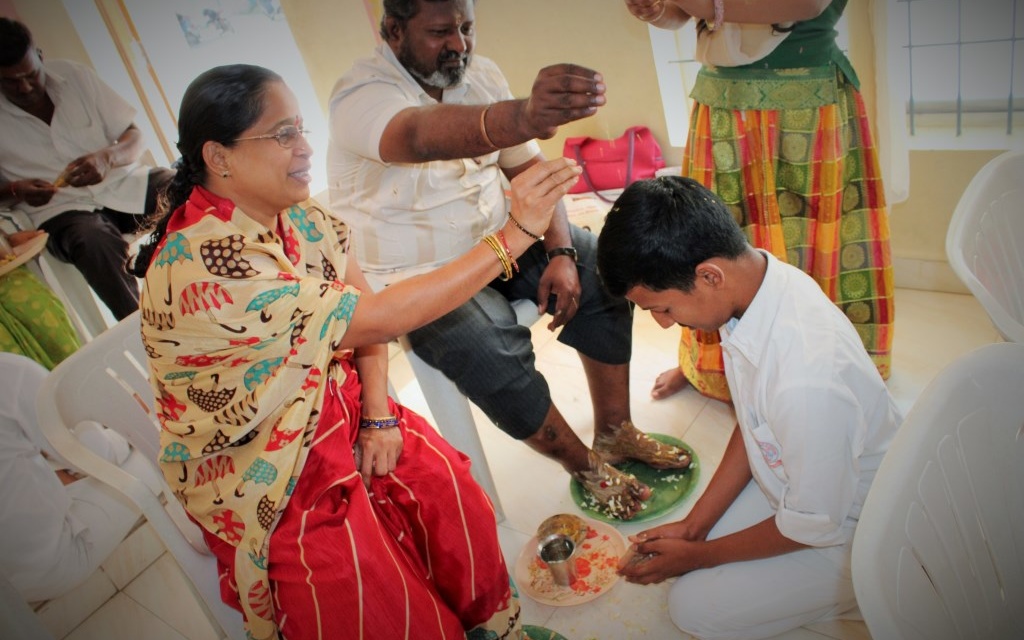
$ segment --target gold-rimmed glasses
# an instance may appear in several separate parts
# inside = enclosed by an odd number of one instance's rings
[[[275,133],[239,138],[235,139],[234,142],[253,140],[275,139],[282,148],[289,149],[294,146],[300,136],[305,138],[310,132],[310,130],[291,125],[279,128]]]

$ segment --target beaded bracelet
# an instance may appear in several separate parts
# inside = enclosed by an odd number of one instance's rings
[[[384,429],[398,427],[400,422],[396,416],[389,416],[388,417],[376,418],[360,418],[359,423],[359,429]]]
[[[724,22],[724,0],[713,0],[714,15],[713,24],[708,25],[708,30],[712,32],[718,30]]]
[[[498,149],[499,147],[493,143],[488,134],[486,123],[486,116],[492,105],[488,104],[481,112],[479,126],[482,137],[489,146],[494,149]]]
[[[512,216],[510,211],[508,214],[508,219],[521,231],[528,236],[532,238],[536,241],[544,241],[544,235],[539,235],[535,234],[524,227],[517,219]]]

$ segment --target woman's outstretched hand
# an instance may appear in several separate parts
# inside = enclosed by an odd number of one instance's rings
[[[577,181],[582,169],[572,160],[565,158],[558,158],[537,163],[513,178],[511,182],[511,214],[520,225],[535,236],[541,236],[547,230],[556,206],[559,201]],[[505,233],[511,245],[518,248],[517,255],[537,240],[513,225],[506,225]]]

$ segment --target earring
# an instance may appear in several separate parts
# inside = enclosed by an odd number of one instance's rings
[[[224,171],[221,173],[221,177],[226,178],[231,176],[229,175],[231,175],[229,171]]]

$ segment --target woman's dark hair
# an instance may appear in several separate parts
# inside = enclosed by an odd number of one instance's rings
[[[185,91],[179,112],[177,149],[182,154],[174,166],[176,173],[166,189],[163,205],[154,216],[153,230],[150,240],[142,246],[130,270],[135,276],[144,277],[155,249],[165,234],[168,222],[173,212],[185,203],[195,186],[207,184],[207,169],[203,157],[203,145],[210,140],[228,147],[234,146],[236,139],[259,119],[264,110],[264,98],[269,84],[282,81],[279,75],[263,67],[242,64],[214,67],[194,79]]]
[[[689,292],[694,286],[697,265],[713,257],[732,259],[742,255],[749,247],[746,237],[723,202],[712,192],[693,179],[676,176],[665,176],[631,183],[616,201],[606,219],[598,239],[597,262],[599,274],[607,290],[613,295],[622,296],[635,286],[643,286],[653,291],[673,289]]]
[[[19,63],[25,56],[32,44],[32,36],[26,26],[19,22],[8,18],[0,18],[0,67],[8,67]]]

